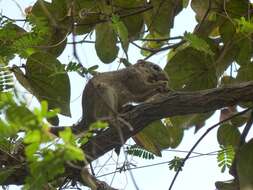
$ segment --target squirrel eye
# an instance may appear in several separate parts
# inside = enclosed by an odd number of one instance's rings
[[[159,66],[154,64],[153,66],[152,64],[153,69],[157,71],[161,71],[162,70]]]

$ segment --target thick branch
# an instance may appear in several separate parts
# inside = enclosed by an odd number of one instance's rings
[[[219,88],[200,91],[192,92],[173,92],[166,94],[158,96],[153,100],[147,103],[144,103],[135,107],[134,109],[120,116],[124,120],[128,122],[133,127],[132,131],[121,122],[119,122],[112,124],[115,127],[111,127],[106,131],[90,140],[89,142],[82,147],[87,155],[90,156],[90,161],[97,159],[105,153],[121,144],[119,137],[117,128],[120,128],[125,140],[126,140],[136,134],[143,129],[149,124],[154,121],[167,117],[197,113],[203,113],[212,111],[228,106],[235,105],[241,102],[253,101],[253,81],[247,82],[228,87]]]
[[[120,119],[116,121],[111,121],[111,127],[100,134],[94,137],[86,144],[82,148],[85,152],[90,162],[98,158],[107,152],[121,145],[121,140],[118,133],[120,129],[125,141],[146,127],[150,123],[159,119],[167,117],[197,113],[203,113],[213,111],[228,106],[235,105],[241,102],[253,101],[253,81],[249,82],[241,83],[233,86],[213,89],[193,92],[172,92],[154,97],[153,99],[148,102],[138,105],[128,112],[120,115]],[[5,182],[5,185],[12,184],[23,184],[27,173],[26,168],[28,167],[24,165],[8,177]],[[81,172],[74,168],[68,168],[66,171],[66,176],[76,176],[72,179],[81,178],[77,175]],[[126,121],[134,128],[131,131],[126,125]],[[8,163],[11,163],[11,157]]]

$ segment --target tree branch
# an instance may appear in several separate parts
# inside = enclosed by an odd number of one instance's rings
[[[93,138],[86,144],[82,147],[89,159],[90,162],[98,158],[110,150],[122,144],[119,137],[117,128],[122,128],[120,129],[124,135],[124,139],[125,141],[139,132],[152,122],[166,117],[191,114],[198,113],[203,113],[213,111],[224,107],[229,106],[235,105],[241,102],[253,101],[253,81],[250,82],[246,82],[231,86],[227,87],[199,91],[191,92],[172,92],[155,97],[152,101],[137,106],[129,112],[120,115],[121,118],[128,122],[133,128],[132,132],[124,124],[117,121],[112,121],[111,124],[114,127],[111,127],[103,133],[98,135]]]
[[[90,139],[89,142],[81,147],[84,151],[89,161],[90,162],[100,157],[107,152],[122,144],[122,140],[118,135],[119,127],[124,137],[124,141],[125,141],[142,130],[149,124],[154,121],[167,117],[197,113],[203,113],[213,111],[228,106],[236,105],[239,103],[253,101],[253,81],[250,81],[231,86],[206,90],[191,92],[170,92],[165,94],[161,94],[156,96],[147,102],[138,105],[126,113],[120,114],[120,118],[129,123],[134,128],[130,131],[129,127],[126,127],[124,122],[116,121],[110,121],[111,127]],[[22,184],[27,174],[27,166],[24,164],[8,177],[3,185],[16,184]],[[80,171],[74,168],[67,168],[65,174],[70,177],[74,175],[74,179],[79,178],[76,176],[80,175]],[[12,157],[5,162],[11,164],[14,162]],[[83,163],[79,166],[82,167]]]

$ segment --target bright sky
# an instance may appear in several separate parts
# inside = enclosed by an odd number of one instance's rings
[[[232,178],[227,173],[223,174],[219,174],[221,169],[217,168],[216,156],[209,156],[211,155],[190,159],[187,161],[183,170],[179,175],[173,188],[178,190],[185,189],[192,189],[201,190],[199,189],[211,190],[215,189],[214,182],[225,180]],[[140,190],[152,190],[156,189],[163,190],[167,190],[175,173],[169,169],[168,164],[164,163],[165,164],[155,165],[155,166],[132,170],[132,173],[137,184]],[[71,106],[72,118],[61,118],[61,124],[69,125],[78,121],[82,114],[81,107],[81,97],[86,81],[86,80],[75,74],[70,74],[71,84]],[[20,11],[33,4],[36,0],[0,0],[0,12],[14,19],[22,18],[22,15]],[[176,36],[181,35],[186,31],[192,31],[196,23],[194,18],[194,14],[189,8],[183,11],[180,15],[176,17],[174,29],[172,31],[171,36]],[[186,131],[183,141],[177,149],[180,150],[188,151],[191,147],[207,128],[218,122],[218,113],[206,122],[206,127],[201,129],[195,136],[193,128]],[[106,181],[114,187],[129,190],[135,190],[135,188],[128,172],[119,174],[114,175],[108,175],[99,179]],[[86,67],[96,64],[101,65],[99,60],[96,55],[94,47],[92,44],[85,44],[78,46],[78,53]],[[133,162],[137,167],[170,161],[175,156],[184,157],[186,153],[176,153],[170,150],[166,151],[163,151],[163,157],[148,161],[136,158],[131,159],[130,156],[128,160]],[[216,138],[216,130],[213,130],[196,149],[195,152],[206,153],[215,151],[219,149]],[[118,157],[114,155],[98,175],[108,173],[115,170],[115,163]],[[72,48],[69,46],[64,53],[60,56],[60,60],[65,64],[72,60]],[[142,58],[135,47],[130,47],[129,52],[130,62],[134,62],[137,60]],[[154,56],[149,60],[164,66],[166,62],[166,53],[163,53],[158,56]],[[92,164],[97,167],[96,171],[100,171],[98,166],[102,166],[111,155],[110,153]],[[105,71],[112,70],[117,67],[117,62],[101,67],[101,70]],[[16,59],[12,63],[18,65],[24,62],[24,60]],[[13,186],[9,189],[19,189]],[[122,53],[118,55],[122,57]],[[32,105],[38,105],[33,103],[32,103]]]

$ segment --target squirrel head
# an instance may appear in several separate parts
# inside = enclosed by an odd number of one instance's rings
[[[149,82],[162,81],[168,81],[169,79],[169,78],[166,72],[158,65],[154,64],[154,63],[143,60],[138,60],[136,66],[140,69],[143,74],[144,75],[148,76],[148,80]]]

